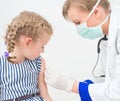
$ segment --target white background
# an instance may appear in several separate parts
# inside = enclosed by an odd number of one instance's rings
[[[82,80],[87,78],[91,75],[91,71],[96,61],[97,56],[96,49],[97,41],[99,40],[89,41],[91,40],[82,39],[77,33],[75,27],[72,23],[68,22],[63,18],[62,13],[62,7],[65,0],[17,0],[1,0],[0,3],[0,51],[1,55],[5,50],[4,42],[2,36],[4,36],[5,32],[7,26],[14,17],[22,11],[25,10],[30,10],[34,11],[38,13],[44,17],[50,22],[53,27],[54,33],[50,41],[46,47],[43,56],[46,60],[47,68],[51,68],[55,71],[64,75],[68,76],[72,76],[76,78],[77,80],[82,81]],[[48,85],[50,95],[52,96],[53,100],[54,101],[80,101],[79,96],[80,95],[74,94],[69,94],[64,91],[58,90],[49,86]],[[114,0],[114,2],[112,1],[115,4],[120,5],[120,1],[118,0]]]

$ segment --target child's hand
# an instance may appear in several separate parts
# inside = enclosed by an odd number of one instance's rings
[[[71,92],[73,85],[75,81],[75,79],[68,77],[65,76],[60,74],[56,73],[49,69],[46,69],[45,74],[45,78],[47,83],[52,86],[58,89],[64,90],[70,92]]]

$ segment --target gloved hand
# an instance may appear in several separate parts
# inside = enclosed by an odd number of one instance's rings
[[[72,89],[73,85],[75,81],[75,79],[70,77],[65,76],[54,72],[54,71],[50,69],[46,69],[45,72],[45,79],[48,84],[53,87],[59,89],[64,90],[70,93]]]

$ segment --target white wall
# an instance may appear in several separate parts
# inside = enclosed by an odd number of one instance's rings
[[[79,36],[76,32],[75,26],[69,22],[65,21],[63,17],[62,16],[62,12],[61,14],[63,4],[65,0],[50,0],[52,1],[46,0],[4,0],[0,1],[0,10],[1,14],[0,15],[0,36],[4,36],[6,26],[12,19],[15,16],[20,12],[24,10],[30,10],[34,11],[38,13],[44,17],[52,24],[54,32],[54,34],[52,38],[48,44],[45,49],[45,53],[43,55],[46,61],[47,67],[48,68],[50,67],[54,69],[54,71],[62,73],[63,75],[72,76],[81,81],[89,76],[90,76],[92,67],[94,66],[97,57],[96,50],[96,45],[97,40],[91,41],[83,39]],[[53,99],[53,101],[79,101],[79,96],[75,94],[69,94],[63,91],[57,90],[51,87],[49,87],[49,92]],[[4,52],[5,46],[3,46],[4,43],[2,38],[0,37],[1,42],[0,43],[0,52],[1,54]],[[120,0],[119,3],[120,5]]]

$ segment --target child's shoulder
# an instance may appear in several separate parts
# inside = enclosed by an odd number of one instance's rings
[[[38,71],[40,71],[41,67],[42,59],[41,61],[42,57],[40,56],[38,57],[34,60],[36,64]]]
[[[42,57],[40,56],[36,58],[35,57],[34,61],[39,63],[40,62],[41,64]]]
[[[2,54],[0,54],[0,61],[3,60],[5,60],[6,57]]]
[[[0,67],[2,67],[6,62],[6,57],[4,55],[0,55]]]

